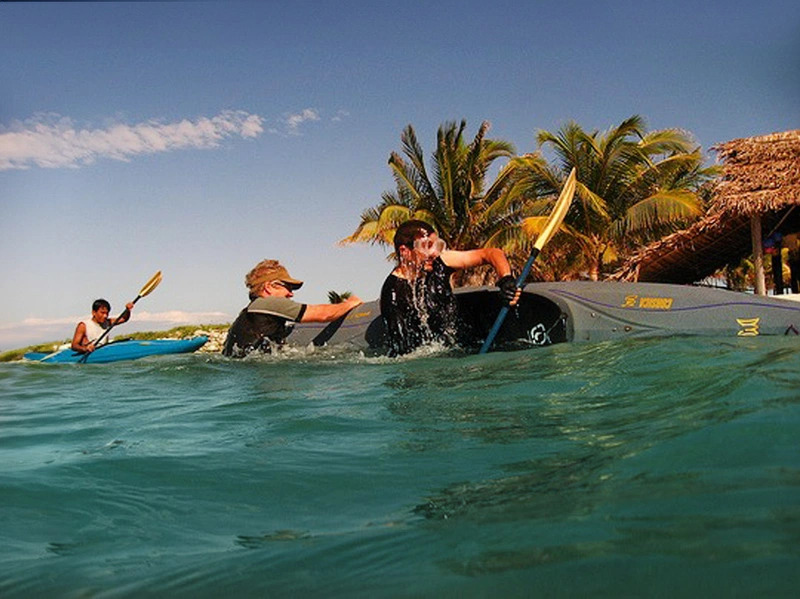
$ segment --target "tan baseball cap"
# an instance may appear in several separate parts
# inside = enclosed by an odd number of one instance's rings
[[[294,290],[298,289],[303,285],[303,281],[291,277],[287,269],[276,260],[263,260],[256,265],[245,277],[245,284],[252,293],[257,293],[262,285],[267,282],[274,281],[279,281],[287,285],[290,289]]]

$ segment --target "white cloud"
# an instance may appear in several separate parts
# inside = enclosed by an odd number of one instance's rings
[[[77,167],[93,163],[98,159],[105,158],[128,161],[132,156],[192,148],[215,148],[223,140],[231,137],[254,138],[263,133],[263,117],[242,111],[222,111],[216,116],[166,123],[153,120],[133,125],[114,123],[102,129],[78,128],[71,119],[55,114],[40,114],[23,122],[16,122],[6,131],[0,130],[0,170],[27,169],[34,165],[44,168]],[[295,126],[312,117],[302,112]]]
[[[293,136],[300,135],[300,126],[308,122],[312,122],[321,120],[319,112],[313,108],[306,108],[297,113],[287,114],[278,120],[278,126],[269,129],[269,133],[281,135],[291,135]]]
[[[231,319],[230,315],[222,312],[189,312],[174,310],[170,311],[154,313],[143,311],[137,311],[135,315],[136,320],[140,322],[157,323],[165,323],[190,324],[194,323],[203,324],[209,324],[225,322]]]
[[[282,136],[298,136],[302,134],[301,129],[303,125],[312,122],[322,121],[322,115],[316,108],[306,108],[297,113],[285,114],[279,119],[275,119],[276,125],[268,129],[268,133]],[[330,122],[337,123],[349,118],[350,114],[347,110],[338,110],[329,120]]]
[[[304,123],[310,121],[319,121],[320,119],[319,112],[311,108],[307,108],[299,113],[289,115],[286,119],[286,125],[290,132],[296,132],[299,127]]]

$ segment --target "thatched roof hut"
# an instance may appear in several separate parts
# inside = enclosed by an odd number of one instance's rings
[[[755,254],[757,263],[761,255],[761,237],[776,231],[784,233],[800,231],[800,178],[800,130],[724,142],[712,148],[723,162],[723,175],[715,186],[712,203],[706,216],[689,228],[671,235],[642,249],[630,259],[611,278],[619,280],[660,282],[685,284],[701,280],[728,264],[735,264],[748,255]]]

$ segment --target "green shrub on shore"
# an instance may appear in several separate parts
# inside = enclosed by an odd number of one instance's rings
[[[196,331],[201,330],[210,332],[219,331],[225,331],[229,328],[228,324],[216,324],[212,325],[188,325],[175,327],[166,331],[156,331],[136,332],[119,336],[126,339],[143,340],[149,340],[169,338],[178,339],[193,337]],[[60,346],[66,343],[70,343],[71,339],[64,340],[33,345],[0,353],[0,362],[9,362],[21,360],[25,353],[34,352],[43,352],[50,353],[56,350]]]

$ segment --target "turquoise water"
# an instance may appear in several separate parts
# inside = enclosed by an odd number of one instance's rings
[[[4,597],[264,597],[430,597],[625,596],[796,597],[800,583],[800,345],[795,338],[715,339],[676,338],[593,344],[570,344],[483,356],[425,355],[396,360],[364,357],[353,351],[333,348],[237,362],[206,355],[170,356],[113,365],[0,364],[0,595]]]

